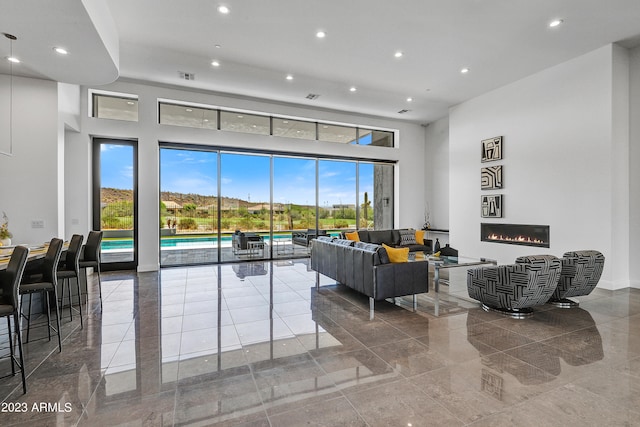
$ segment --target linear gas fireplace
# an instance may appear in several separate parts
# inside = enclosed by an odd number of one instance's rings
[[[550,248],[549,239],[549,226],[541,225],[505,224],[481,223],[481,241],[500,243]]]

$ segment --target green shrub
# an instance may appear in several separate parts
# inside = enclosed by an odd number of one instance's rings
[[[122,228],[122,224],[119,218],[111,216],[107,217],[103,217],[101,223],[102,221],[102,228],[107,229],[118,229]]]
[[[194,218],[181,218],[179,222],[179,227],[180,229],[189,230],[197,230],[198,226]]]
[[[346,221],[336,221],[335,224],[335,228],[347,228],[348,226],[348,222]]]

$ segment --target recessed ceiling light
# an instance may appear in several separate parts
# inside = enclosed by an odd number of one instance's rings
[[[322,30],[318,31],[317,30],[316,37],[319,38],[325,38],[326,36],[326,32]]]
[[[411,97],[409,97],[405,100],[408,102],[412,102],[413,100],[413,98]]]
[[[467,68],[463,68],[459,71],[463,74],[465,74],[469,72],[470,70]]]
[[[397,58],[399,58],[403,56],[403,52],[400,51],[396,51],[394,55]]]
[[[352,87],[349,89],[352,93],[353,92],[357,91],[357,88],[356,87]]]
[[[227,14],[231,11],[230,10],[227,6],[223,5],[219,5],[217,10],[218,10],[219,13],[223,14]]]
[[[69,52],[65,49],[60,47],[54,47],[53,50],[57,53],[63,55],[67,55],[68,53]]]
[[[7,60],[13,63],[20,63],[20,60],[18,58],[14,57],[6,57]]]
[[[549,27],[553,28],[556,27],[560,26],[563,22],[563,20],[561,19],[555,19],[549,23]]]
[[[286,76],[286,79],[289,80],[293,80],[293,76],[289,74],[289,75]]]
[[[127,101],[127,104],[129,105],[133,105],[136,103],[133,101]]]
[[[221,45],[220,44],[216,44],[213,46],[217,49],[220,49],[221,47]]]
[[[194,110],[190,108],[186,108],[185,111],[187,112],[191,112]]]
[[[283,124],[288,124],[289,122],[287,120],[283,120]]]
[[[219,67],[220,65],[219,61],[215,60],[211,62],[211,65],[215,67]]]
[[[244,117],[241,115],[237,115],[237,118],[241,119]]]
[[[205,119],[202,121],[206,122],[209,122],[209,119]]]

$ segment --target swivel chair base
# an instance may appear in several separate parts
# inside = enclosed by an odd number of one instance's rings
[[[533,309],[529,307],[520,309],[511,309],[490,307],[483,303],[482,305],[482,309],[487,312],[493,311],[502,315],[508,317],[516,319],[520,319],[527,318],[533,316]]]
[[[565,298],[558,300],[549,300],[548,303],[556,307],[563,308],[574,308],[579,306],[579,302],[571,299]]]

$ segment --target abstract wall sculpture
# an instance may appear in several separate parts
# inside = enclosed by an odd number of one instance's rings
[[[502,136],[492,138],[483,140],[482,141],[482,162],[488,162],[502,159]]]
[[[481,195],[481,216],[484,218],[502,218],[503,214],[503,195],[493,194],[495,195]]]
[[[503,187],[502,172],[502,165],[498,166],[488,167],[481,169],[481,189],[500,189]]]

